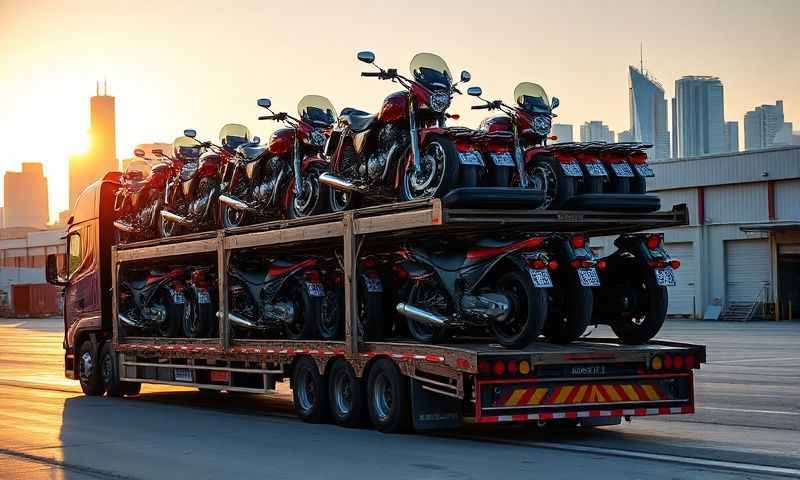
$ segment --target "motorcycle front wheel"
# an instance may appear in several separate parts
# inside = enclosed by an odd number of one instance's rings
[[[666,318],[668,303],[668,296],[667,287],[657,285],[654,271],[648,268],[640,280],[629,282],[626,287],[627,291],[626,296],[633,300],[634,304],[633,312],[620,315],[617,319],[611,322],[611,328],[621,341],[626,344],[642,344],[650,340],[658,333]]]
[[[246,225],[248,221],[248,216],[247,212],[235,208],[227,204],[222,203],[220,207],[220,215],[222,222],[222,227],[227,229]]]
[[[544,328],[544,334],[550,342],[562,344],[571,342],[581,337],[590,323],[592,317],[593,301],[593,293],[591,288],[582,286],[575,271],[568,271],[563,282],[557,282],[556,287],[559,291],[553,293],[558,305],[551,310]]]
[[[401,183],[401,199],[406,201],[429,198],[439,198],[445,195],[456,186],[459,178],[459,158],[454,142],[448,138],[440,135],[432,135],[421,148],[419,169],[414,169],[413,160],[409,149],[409,157],[403,169]]]
[[[295,194],[294,183],[287,190],[288,217],[293,219],[298,218],[303,218],[323,213],[328,209],[329,196],[328,187],[319,181],[319,176],[324,172],[321,168],[311,167],[301,178],[303,189],[303,193],[299,196]]]
[[[545,289],[534,287],[527,273],[516,270],[503,274],[497,281],[499,292],[509,298],[511,304],[508,317],[501,321],[494,321],[491,326],[497,342],[505,348],[523,348],[536,339],[541,332],[547,317],[548,298]]]

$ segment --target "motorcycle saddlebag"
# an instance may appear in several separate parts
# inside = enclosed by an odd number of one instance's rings
[[[452,190],[442,198],[443,206],[450,208],[464,208],[511,209],[530,210],[535,209],[541,205],[544,199],[544,194],[538,191],[511,187],[463,187]]]
[[[562,209],[573,210],[606,211],[635,212],[652,212],[657,211],[661,208],[660,200],[657,196],[644,194],[613,194],[606,193],[602,194],[587,194],[577,195],[567,200]]]

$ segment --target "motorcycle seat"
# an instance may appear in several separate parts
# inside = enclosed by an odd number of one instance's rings
[[[430,263],[439,269],[450,271],[455,271],[461,268],[465,264],[466,256],[466,251],[458,250],[454,252],[438,253],[433,254],[421,249],[420,253],[430,261]]]
[[[244,144],[236,148],[237,152],[241,154],[248,160],[253,160],[260,156],[266,149],[266,147],[258,145],[248,144]]]
[[[131,281],[128,284],[132,290],[136,291],[140,291],[144,289],[148,284],[148,283],[147,279],[139,279]]]
[[[378,116],[353,108],[347,107],[342,110],[339,119],[341,121],[348,124],[354,132],[361,132],[366,130],[370,127],[377,117]]]
[[[231,267],[230,271],[230,275],[246,283],[253,285],[258,285],[264,283],[265,277],[265,272],[253,272],[245,271],[235,267]]]

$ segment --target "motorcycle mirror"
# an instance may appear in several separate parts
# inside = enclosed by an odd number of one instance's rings
[[[460,80],[462,83],[466,83],[470,81],[471,79],[471,75],[468,71],[464,70],[461,73]]]
[[[258,106],[262,107],[266,109],[267,109],[271,107],[271,100],[267,98],[262,98],[257,101]]]
[[[556,108],[560,105],[560,102],[557,96],[552,98],[551,106],[551,110],[555,109]]]
[[[371,64],[375,61],[375,56],[373,52],[369,51],[360,51],[362,52],[358,52],[357,56],[358,60],[363,62],[366,63]]]
[[[258,144],[259,144],[261,140],[259,136],[254,136],[252,139],[251,143]]]
[[[473,86],[475,87],[469,87],[467,90],[468,95],[478,97],[482,95],[482,91],[481,87],[477,86]]]
[[[195,130],[191,129],[187,129],[183,131],[184,135],[185,136],[191,138],[195,138],[197,133]]]
[[[143,158],[145,157],[145,152],[144,150],[140,148],[136,148],[134,151],[134,154],[136,157]]]

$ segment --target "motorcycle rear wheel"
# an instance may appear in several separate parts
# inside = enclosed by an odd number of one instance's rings
[[[408,330],[412,337],[416,340],[422,343],[432,344],[437,342],[444,338],[444,329],[431,326],[414,320],[409,317],[405,317]],[[414,284],[410,289],[407,301],[409,305],[417,306],[424,309],[430,309],[426,304],[421,304],[425,299],[430,299],[432,295],[448,295],[441,288],[435,287],[423,282]]]
[[[504,321],[491,323],[492,330],[498,343],[507,348],[523,348],[536,339],[541,332],[547,317],[548,298],[545,289],[534,287],[527,272],[515,270],[504,274],[498,279],[497,284],[499,291],[511,300],[511,307],[509,317]]]
[[[293,340],[306,340],[315,339],[319,336],[318,319],[322,317],[323,303],[325,299],[318,297],[312,297],[301,282],[292,281],[288,282],[286,295],[299,311],[293,322],[286,326],[286,331],[287,337]]]
[[[637,305],[635,313],[621,316],[610,324],[613,331],[624,344],[642,344],[653,338],[659,331],[665,321],[668,304],[668,293],[666,287],[658,285],[653,270],[648,268],[640,282],[630,282],[627,288],[638,290],[629,296],[635,296]]]

